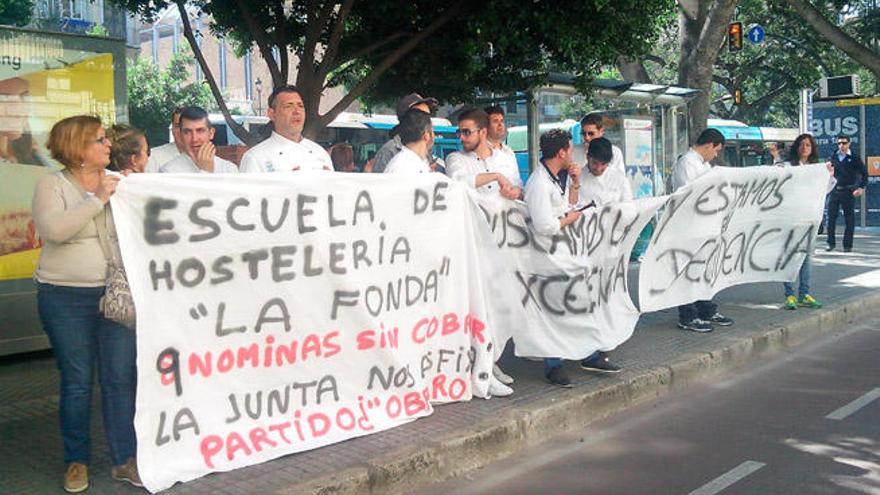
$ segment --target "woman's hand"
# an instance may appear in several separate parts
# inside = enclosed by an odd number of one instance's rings
[[[98,186],[95,192],[95,196],[105,204],[109,201],[110,197],[114,194],[118,183],[120,179],[120,176],[113,174],[106,174],[103,170],[99,172],[100,178]]]

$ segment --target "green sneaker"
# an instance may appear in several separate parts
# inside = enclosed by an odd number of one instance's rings
[[[785,301],[784,308],[790,310],[795,310],[798,308],[798,304],[796,299],[795,296],[788,296]]]
[[[800,306],[812,308],[821,308],[822,304],[811,296],[807,294],[800,298],[797,304]]]

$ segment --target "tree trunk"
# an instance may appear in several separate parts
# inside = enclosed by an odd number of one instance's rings
[[[679,85],[689,88],[701,90],[700,94],[689,103],[689,136],[691,143],[706,128],[709,112],[714,64],[727,37],[727,26],[738,0],[717,0],[711,4],[702,0],[679,0],[679,24],[681,44],[679,67]]]
[[[632,60],[619,55],[616,61],[616,65],[624,80],[633,82],[650,84],[652,81],[643,64],[640,60]]]
[[[841,29],[830,22],[811,4],[804,0],[787,0],[788,4],[820,35],[850,57],[859,64],[864,66],[874,74],[876,80],[880,82],[880,55],[860,43]]]
[[[233,133],[246,144],[251,145],[256,144],[257,138],[246,130],[243,126],[234,121],[227,106],[209,66],[198,44],[192,29],[185,6],[185,0],[175,0],[181,19],[184,30],[184,35],[188,42],[198,63],[201,68],[206,80],[223,116]]]

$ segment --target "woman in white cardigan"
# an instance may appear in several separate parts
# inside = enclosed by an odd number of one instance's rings
[[[53,157],[65,167],[62,171],[43,176],[35,188],[32,211],[37,230],[44,243],[35,275],[38,291],[38,310],[44,331],[48,334],[61,376],[60,421],[65,463],[64,490],[73,493],[88,489],[88,468],[91,453],[90,416],[94,371],[96,367],[101,390],[103,421],[113,467],[112,477],[142,487],[136,465],[136,441],[133,423],[135,407],[136,369],[136,349],[134,332],[100,315],[98,303],[105,290],[107,258],[99,240],[99,227],[111,249],[116,249],[115,232],[108,202],[115,190],[120,176],[104,173],[110,159],[111,144],[98,117],[76,116],[61,120],[52,127],[47,145]]]

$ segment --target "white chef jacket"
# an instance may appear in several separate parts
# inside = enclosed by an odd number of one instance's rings
[[[491,155],[485,159],[479,158],[475,152],[455,152],[448,155],[446,159],[446,172],[451,178],[465,183],[471,187],[475,187],[477,176],[486,173],[500,173],[515,186],[522,188],[522,184],[518,169],[514,160],[512,166],[509,159],[502,150],[493,149]],[[498,182],[494,180],[476,189],[479,192],[485,194],[500,194],[500,187]]]
[[[567,180],[564,188],[552,177],[544,165],[540,165],[530,176],[525,188],[524,197],[532,222],[533,229],[537,234],[550,237],[561,231],[560,220],[570,210],[571,206],[568,200],[571,180]]]
[[[162,166],[168,163],[181,155],[181,152],[177,149],[177,145],[173,142],[150,149],[150,156],[147,164],[145,168],[145,172],[150,173],[155,173],[159,172]]]
[[[711,164],[703,160],[701,155],[692,148],[675,162],[672,178],[672,184],[673,192],[686,185],[692,182],[705,173],[711,171]]]
[[[633,196],[630,183],[628,178],[617,170],[613,169],[609,166],[602,175],[598,177],[590,173],[589,169],[586,165],[581,172],[581,188],[579,194],[579,202],[585,205],[593,202],[598,206],[613,202],[629,201],[633,199]]]
[[[194,162],[188,154],[180,154],[178,157],[167,163],[160,168],[160,172],[165,173],[212,173],[201,169]],[[220,157],[214,156],[214,173],[239,173],[239,168],[233,163]]]
[[[247,151],[242,157],[241,168],[241,173],[282,172],[316,170],[333,170],[331,158],[327,152],[318,144],[304,137],[298,143],[284,137],[273,131],[270,137]]]
[[[408,147],[404,146],[388,163],[385,168],[383,173],[409,174],[426,173],[433,172],[426,161]]]

